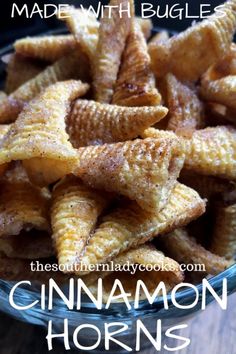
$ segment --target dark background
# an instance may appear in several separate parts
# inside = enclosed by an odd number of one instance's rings
[[[30,36],[59,27],[63,26],[62,22],[57,20],[55,16],[48,19],[41,19],[38,14],[34,15],[32,19],[28,19],[24,16],[20,17],[11,18],[11,11],[13,2],[17,4],[20,9],[24,3],[27,3],[30,10],[32,9],[34,3],[37,2],[40,6],[41,9],[45,3],[57,4],[71,4],[78,5],[82,3],[84,5],[96,4],[98,0],[44,0],[16,0],[12,1],[6,0],[1,0],[0,17],[1,15],[0,28],[0,47],[11,42],[15,39],[28,35]],[[184,6],[188,2],[189,6],[191,6],[191,15],[199,14],[199,4],[204,3],[212,4],[212,9],[223,2],[225,0],[190,0],[186,1],[182,0],[142,0],[145,2],[151,3],[155,6],[160,5],[165,11],[165,5],[169,4],[171,6],[178,3],[180,6]],[[193,19],[185,19],[181,20],[175,19],[158,19],[154,16],[152,19],[155,26],[172,29],[180,31],[188,27],[192,23]],[[103,5],[109,2],[107,0],[102,0]]]

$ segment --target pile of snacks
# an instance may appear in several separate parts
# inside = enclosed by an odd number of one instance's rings
[[[111,19],[106,12],[99,22],[93,14],[72,7],[57,16],[66,22],[70,34],[19,39],[14,44],[15,52],[1,59],[7,64],[5,90],[0,96],[0,277],[7,280],[30,279],[44,281],[51,277],[64,281],[73,276],[80,276],[92,285],[102,275],[107,288],[115,277],[119,277],[131,293],[137,278],[144,278],[150,290],[162,279],[169,290],[183,280],[185,275],[180,269],[179,264],[200,263],[205,265],[206,273],[214,275],[231,266],[236,252],[236,99],[236,49],[232,41],[236,26],[236,0],[228,0],[222,8],[224,16],[219,18],[216,14],[169,39],[167,32],[160,32],[151,38],[152,22],[134,16],[134,4],[132,0],[111,0],[109,5],[130,5],[132,17],[125,13],[120,17],[117,7],[113,9]],[[169,270],[139,273],[132,276],[127,272],[89,272],[89,265],[108,264],[111,260],[115,264],[124,264],[128,261],[135,264],[169,265]],[[43,264],[57,262],[63,268],[64,272],[30,272],[31,260],[40,260]]]

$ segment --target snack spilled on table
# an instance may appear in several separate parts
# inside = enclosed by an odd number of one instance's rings
[[[68,26],[69,34],[21,38],[14,43],[15,52],[2,58],[6,66],[5,90],[0,95],[0,277],[7,280],[31,279],[43,282],[52,277],[62,282],[71,277],[81,277],[93,289],[98,277],[104,278],[104,298],[115,278],[120,278],[126,291],[133,293],[136,280],[145,278],[148,290],[153,290],[158,282],[164,281],[168,290],[184,280],[185,275],[179,264],[205,265],[203,276],[217,274],[233,264],[236,254],[236,63],[236,48],[232,42],[236,27],[236,0],[229,0],[222,6],[223,16],[212,15],[207,19],[172,37],[165,31],[156,34],[151,38],[151,21],[135,17],[133,0],[111,0],[110,5],[122,4],[130,7],[130,15],[119,16],[117,7],[113,8],[111,18],[106,11],[100,22],[92,13],[70,7],[57,15]],[[112,263],[122,265],[126,263],[157,266],[164,265],[164,269],[142,272],[136,270],[135,276],[128,272],[99,271],[99,266]],[[61,272],[30,272],[30,260],[40,260],[43,264],[57,262]],[[202,218],[209,220],[207,227],[203,227]],[[98,272],[91,272],[91,265],[97,267]]]

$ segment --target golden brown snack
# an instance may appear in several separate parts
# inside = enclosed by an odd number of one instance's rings
[[[15,165],[0,181],[0,217],[1,221],[0,228],[0,237],[8,237],[14,235],[19,235],[22,230],[29,230],[34,229],[48,231],[50,230],[49,221],[49,200],[48,195],[45,194],[44,191],[36,187],[31,184],[22,170],[22,167]]]
[[[171,234],[161,236],[159,240],[164,247],[164,251],[165,250],[169,256],[181,263],[188,264],[196,265],[203,264],[207,273],[215,275],[223,271],[232,264],[223,258],[217,255],[212,253],[206,249],[196,242],[195,238],[189,236],[186,230],[182,229],[177,229],[170,233]]]
[[[229,50],[226,55],[222,58],[214,65],[209,68],[203,76],[202,80],[212,81],[210,80],[217,80],[225,76],[232,75],[236,75],[236,44],[232,42]]]
[[[158,139],[162,138],[169,139],[177,139],[181,141],[182,142],[184,142],[184,140],[182,137],[178,137],[174,132],[165,130],[161,130],[154,128],[148,128],[143,132],[141,136],[145,139],[146,138],[153,138]]]
[[[135,16],[135,20],[140,26],[144,36],[147,41],[148,39],[151,35],[152,27],[152,21],[150,19],[144,18],[137,16]]]
[[[236,75],[236,45],[235,43],[231,43],[230,51],[227,54],[222,60],[215,65],[214,69],[218,74],[219,76]]]
[[[15,53],[10,55],[9,60],[7,66],[7,73],[5,85],[5,89],[7,94],[9,94],[13,92],[19,87],[29,80],[36,76],[46,68],[46,64],[38,61],[33,60],[29,58],[27,58]]]
[[[69,56],[72,51],[76,49],[76,42],[73,35],[47,35],[49,36],[27,37],[15,41],[14,46],[16,52],[27,57],[43,60],[50,62],[53,62],[68,54]]]
[[[215,196],[220,194],[223,193],[231,191],[235,188],[235,184],[234,183],[224,179],[219,178],[212,176],[200,175],[196,173],[183,169],[181,172],[179,180],[182,183],[194,189],[199,193],[202,198],[206,198],[208,199]]]
[[[80,258],[80,262],[87,265],[107,262],[115,257],[120,253],[144,243],[161,234],[167,233],[178,227],[182,227],[198,217],[205,212],[205,201],[201,199],[197,192],[179,183],[177,183],[172,193],[169,201],[163,210],[158,213],[149,213],[140,208],[136,203],[132,202],[121,207],[103,217],[101,223],[95,231],[90,239],[83,256]]]
[[[225,120],[230,122],[234,124],[236,123],[235,114],[235,104],[233,98],[235,94],[234,89],[235,84],[236,66],[236,47],[235,43],[232,43],[229,51],[226,56],[214,65],[209,68],[203,76],[201,82],[201,88],[200,93],[205,100],[205,102],[207,109],[207,117],[211,116],[208,123],[210,125],[218,123],[221,124],[225,124]]]
[[[216,102],[235,110],[236,108],[236,75],[228,75],[228,76],[221,78],[217,80],[210,81],[206,80],[202,80],[202,82],[200,92],[201,96],[204,100]],[[236,117],[235,120],[236,122]]]
[[[178,135],[190,135],[195,130],[203,127],[204,123],[204,116],[203,105],[194,90],[190,88],[186,85],[180,82],[175,76],[171,74],[167,74],[165,79],[166,91],[167,95],[166,100],[166,104],[169,109],[169,120],[167,126],[167,130],[172,130]]]
[[[86,62],[86,58],[82,55],[78,55],[77,51],[69,56],[65,56],[44,70],[36,76],[22,85],[16,90],[9,95],[5,100],[2,100],[0,107],[0,123],[11,122],[15,120],[17,116],[21,111],[26,103],[42,92],[44,89],[58,81],[62,81],[74,78],[75,79],[80,79],[86,81],[88,78],[88,71]]]
[[[236,129],[225,126],[219,126],[221,127],[207,128],[194,132],[191,139],[186,139],[185,148],[186,155],[185,164],[185,168],[203,174],[215,176],[230,179],[236,179]]]
[[[120,16],[119,11],[119,5],[127,9],[129,5],[131,15],[133,18],[134,8],[133,0],[110,0],[109,6],[117,6],[113,8],[111,16],[109,16],[109,9],[106,8],[103,15],[99,29],[99,34],[97,48],[95,54],[96,59],[93,64],[93,81],[95,100],[104,103],[110,103],[112,99],[114,87],[117,78],[118,72],[121,62],[121,57],[125,47],[126,40],[130,32],[132,19],[127,12]]]
[[[52,85],[46,89],[26,106],[8,132],[5,137],[0,143],[0,164],[8,162],[12,160],[25,160],[24,165],[32,180],[41,185],[46,185],[57,180],[71,171],[72,165],[76,157],[76,152],[70,143],[68,134],[66,132],[65,118],[70,109],[70,102],[81,95],[85,94],[88,89],[88,85],[84,84],[80,81],[71,80]]]
[[[162,41],[151,43],[149,46],[149,52],[151,56],[153,68],[157,77],[163,77],[167,72],[171,72],[181,80],[196,80],[212,65],[221,59],[227,52],[230,48],[236,26],[236,5],[235,0],[229,0],[222,6],[221,11],[226,14],[222,17],[221,17],[216,13],[211,16],[200,23],[198,23],[179,34],[174,36],[167,41]]]
[[[168,110],[164,106],[150,107],[124,107],[106,104],[104,104],[90,100],[78,99],[75,102],[71,112],[67,119],[67,131],[73,146],[77,148],[82,146],[95,145],[130,140],[137,137],[148,127],[159,121],[167,114]]]
[[[77,9],[72,6],[70,6],[66,9],[61,10],[58,14],[58,18],[66,22],[66,24],[69,30],[75,37],[78,45],[84,52],[88,57],[91,65],[93,62],[98,40],[98,35],[99,23],[97,20],[95,15],[90,11],[85,10]]]
[[[155,212],[163,208],[167,202],[178,177],[184,161],[184,155],[182,147],[177,139],[147,139],[143,140],[137,139],[138,140],[114,144],[105,144],[101,146],[92,146],[78,149],[78,163],[73,173],[81,178],[87,184],[94,188],[105,190],[111,192],[116,192],[126,196],[132,200],[136,200],[141,207],[152,212]]]
[[[31,259],[37,259],[48,258],[54,255],[54,251],[51,238],[48,233],[36,230],[32,230],[30,231],[26,231],[22,232],[18,235],[11,235],[8,237],[0,237],[0,252],[6,256],[10,258]]]
[[[122,57],[122,61],[114,91],[112,102],[114,104],[126,106],[153,106],[158,105],[161,101],[161,97],[155,85],[155,78],[150,66],[150,57],[147,50],[147,46],[145,38],[139,24],[133,19],[131,26],[131,30],[128,36],[126,46]]]
[[[212,236],[211,251],[227,259],[233,259],[236,255],[236,203],[234,203],[226,206],[223,202],[221,205],[217,205],[215,212],[215,222],[213,234]]]
[[[70,272],[69,267],[73,267],[81,255],[97,222],[98,217],[108,204],[110,199],[107,194],[93,190],[85,185],[77,178],[69,176],[57,184],[54,189],[52,196],[51,221],[53,233],[52,237],[58,258],[58,263],[66,267],[65,273]]]
[[[159,282],[164,281],[167,291],[171,290],[175,285],[183,281],[184,277],[177,262],[170,258],[165,256],[165,255],[150,244],[146,244],[122,254],[113,260],[114,264],[124,265],[125,263],[141,265],[144,267],[148,265],[149,269],[152,265],[153,270],[147,271],[136,270],[135,274],[131,274],[129,271],[112,272],[103,279],[103,299],[105,302],[108,298],[115,279],[119,279],[121,281],[122,285],[127,293],[131,293],[131,300],[135,297],[136,286],[138,280],[142,280],[145,284],[150,294],[154,292]],[[145,295],[142,291],[139,295],[139,299],[145,299]],[[167,272],[163,269],[170,269]],[[162,269],[164,270],[154,270],[156,269]],[[91,288],[93,291],[93,286]],[[95,290],[96,286],[94,286]]]
[[[210,127],[200,130],[195,131],[190,139],[182,138],[183,143],[186,156],[184,165],[185,169],[201,174],[208,175],[234,180],[236,179],[236,161],[235,157],[236,151],[236,129],[230,126],[219,126],[217,127]],[[149,137],[152,138],[160,138],[160,136],[174,139],[175,133],[168,131],[160,131],[153,128],[149,128],[141,135],[145,138]]]
[[[148,44],[148,46],[153,43],[157,42],[158,43],[160,41],[167,41],[170,37],[168,31],[164,30],[159,32],[154,35],[153,35]]]

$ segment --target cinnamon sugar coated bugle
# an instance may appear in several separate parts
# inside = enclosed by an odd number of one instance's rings
[[[126,46],[123,55],[123,61],[120,67],[112,101],[115,104],[127,106],[154,106],[159,104],[161,100],[161,96],[156,87],[155,82],[155,78],[151,68],[150,58],[147,49],[147,45],[143,33],[139,24],[133,19],[131,26],[131,30],[127,40]]]
[[[59,59],[65,55],[71,53],[76,47],[76,43],[73,35],[49,35],[51,36],[33,37],[28,37],[21,39],[17,40],[14,44],[14,49],[15,47],[16,52],[27,57],[34,58],[47,61],[49,62],[53,62]]]
[[[46,185],[67,174],[71,169],[71,163],[76,157],[76,153],[71,144],[66,129],[65,119],[70,107],[69,103],[74,99],[81,95],[85,94],[88,89],[88,85],[84,84],[80,81],[71,80],[66,82],[57,83],[49,87],[33,100],[30,103],[21,113],[15,123],[11,125],[10,129],[5,137],[1,142],[0,163],[1,164],[15,160],[24,160],[24,165],[30,176],[35,182],[41,185]]]
[[[127,12],[121,18],[118,8],[120,4],[126,7],[130,6],[131,17],[133,14],[134,8],[133,0],[111,0],[109,5],[117,7],[113,10],[111,18],[110,17],[107,9],[104,13],[99,29],[98,42],[95,54],[96,58],[93,69],[93,78],[94,94],[95,100],[105,103],[109,103],[111,102],[118,73],[121,62],[122,54],[124,50],[126,41],[131,27],[131,18]]]
[[[122,143],[112,144],[106,144],[99,146],[80,148],[78,151],[78,161],[73,173],[79,177],[87,184],[94,188],[115,192],[126,196],[135,201],[143,208],[150,211],[157,211],[163,208],[168,201],[175,184],[183,165],[185,156],[181,145],[177,139],[137,139],[135,140]]]
[[[73,146],[77,147],[91,145],[124,141],[133,139],[139,136],[145,129],[164,118],[168,111],[165,107],[159,105],[155,107],[130,107],[111,105],[83,99],[77,99],[74,104],[72,110],[67,119],[67,130]]]
[[[78,262],[90,237],[92,231],[96,224],[99,215],[108,204],[110,199],[106,193],[102,193],[85,186],[80,180],[71,176],[60,182],[54,188],[52,196],[51,219],[53,233],[52,237],[57,254],[59,264],[67,266],[72,266]]]

